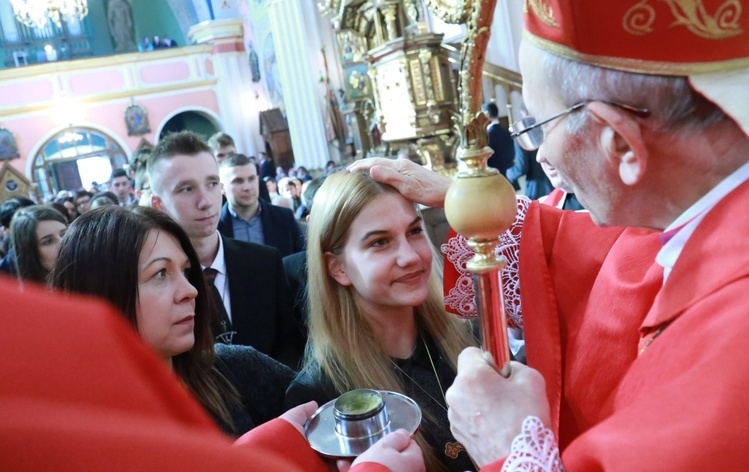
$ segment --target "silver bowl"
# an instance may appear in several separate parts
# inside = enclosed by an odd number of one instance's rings
[[[327,457],[334,458],[354,458],[361,454],[388,433],[400,429],[405,429],[413,436],[419,428],[422,415],[419,406],[409,397],[395,392],[363,389],[348,392],[320,407],[305,424],[305,435],[312,449]]]

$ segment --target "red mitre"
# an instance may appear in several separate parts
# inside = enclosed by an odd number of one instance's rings
[[[567,58],[604,67],[649,74],[676,75],[681,76],[731,70],[749,67],[749,0],[524,0],[526,39],[541,48]]]

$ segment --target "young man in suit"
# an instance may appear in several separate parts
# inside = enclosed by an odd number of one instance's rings
[[[241,154],[233,154],[222,162],[219,167],[219,173],[222,191],[227,200],[222,209],[218,229],[223,235],[243,241],[275,247],[283,257],[303,250],[305,239],[292,213],[289,209],[272,205],[259,198],[259,180],[256,167],[247,157]]]
[[[293,326],[291,300],[279,252],[273,248],[222,237],[217,230],[221,208],[221,193],[218,166],[209,146],[194,133],[185,131],[167,136],[158,143],[148,161],[148,173],[152,192],[151,205],[166,212],[183,226],[198,254],[215,300],[216,312],[215,334],[220,341],[251,346],[295,368],[303,348],[298,330]]]

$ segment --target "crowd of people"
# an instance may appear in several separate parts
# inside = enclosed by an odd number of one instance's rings
[[[548,206],[519,195],[517,216],[498,249],[510,263],[500,276],[514,344],[508,376],[477,346],[476,299],[465,264],[473,251],[465,239],[453,234],[442,248],[446,267],[436,262],[417,205],[443,206],[451,180],[405,159],[371,158],[311,180],[303,190],[289,179],[286,190],[306,207],[306,216],[271,201],[285,182],[266,155],[257,161],[238,153],[231,137],[219,134],[206,142],[190,131],[170,134],[135,159],[135,191],[128,175],[115,170],[110,183],[111,203],[81,212],[78,196],[55,209],[17,198],[0,205],[0,220],[8,232],[13,273],[25,282],[22,293],[7,279],[0,292],[15,312],[0,335],[0,371],[7,380],[0,394],[0,462],[10,470],[75,469],[139,470],[178,469],[395,471],[742,470],[748,461],[745,393],[749,380],[745,299],[749,281],[746,219],[737,216],[749,200],[749,117],[737,103],[745,103],[747,72],[735,63],[749,56],[744,37],[736,48],[719,48],[669,22],[656,24],[681,37],[660,46],[590,52],[586,44],[602,44],[622,21],[607,10],[598,20],[603,29],[578,29],[581,35],[559,34],[588,24],[589,12],[578,1],[549,29],[549,11],[529,6],[520,57],[528,116],[513,126],[512,137],[543,169],[562,193],[575,195],[588,212],[569,211],[562,196]],[[319,405],[357,387],[404,392],[418,403],[425,417],[416,435],[393,431],[352,462],[319,457],[304,440],[303,426]],[[87,194],[79,200],[92,208],[99,196]],[[701,67],[708,57],[713,71]]]

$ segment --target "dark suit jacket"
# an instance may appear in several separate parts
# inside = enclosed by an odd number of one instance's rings
[[[282,257],[304,250],[305,238],[300,229],[291,210],[273,205],[263,200],[259,200],[261,208],[260,214],[265,244],[274,247],[280,252]],[[234,238],[232,218],[227,202],[222,209],[218,229],[225,237]]]
[[[232,328],[236,333],[233,338],[233,343],[251,346],[295,369],[301,357],[303,346],[300,334],[293,319],[292,302],[281,258],[277,250],[267,246],[254,244],[223,237],[225,263],[229,286],[232,322]]]
[[[260,179],[263,180],[267,176],[269,176],[275,180],[276,176],[276,168],[273,160],[269,158],[263,161],[261,161],[259,167],[260,167],[259,172]]]
[[[307,253],[306,250],[284,257],[283,264],[291,294],[293,303],[293,312],[296,325],[298,330],[301,334],[301,338],[306,344],[308,330],[307,325],[308,308],[307,303],[308,276],[307,267]]]
[[[554,188],[549,179],[546,175],[540,163],[536,162],[536,157],[537,151],[527,151],[522,149],[516,143],[515,148],[515,162],[512,168],[508,169],[507,173],[507,177],[513,184],[517,186],[517,181],[522,175],[526,175],[525,193],[531,200],[535,200],[549,194]]]
[[[506,177],[507,171],[513,165],[515,154],[514,142],[510,135],[510,132],[497,122],[488,128],[488,146],[495,152],[488,160],[487,165],[500,171],[501,174]]]

